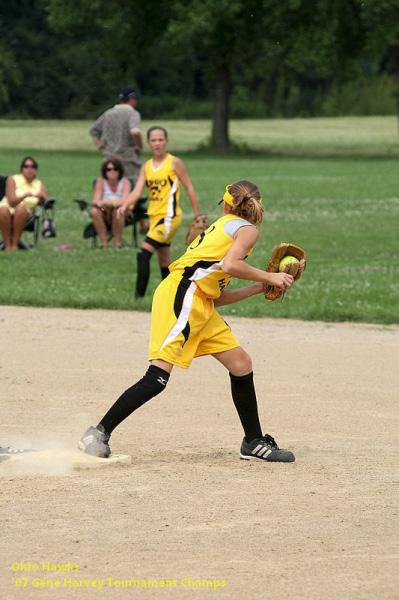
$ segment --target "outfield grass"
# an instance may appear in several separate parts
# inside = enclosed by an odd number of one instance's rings
[[[358,155],[365,156],[399,156],[398,120],[394,115],[382,117],[355,117],[273,120],[234,120],[230,122],[230,134],[233,141],[241,149],[277,155],[304,156]],[[96,151],[87,132],[92,123],[88,121],[24,121],[0,120],[0,148],[37,151],[45,150]],[[208,143],[211,130],[211,121],[163,121],[159,124],[167,128],[174,152],[192,152]],[[143,132],[155,122],[143,121]]]
[[[271,148],[261,147],[266,152],[227,156],[192,152],[207,132],[195,122],[170,123],[170,150],[183,158],[198,194],[201,207],[212,221],[221,213],[217,204],[226,183],[243,178],[255,181],[261,189],[266,204],[266,214],[260,239],[249,262],[263,269],[274,246],[281,241],[289,241],[307,248],[308,268],[303,278],[286,296],[283,302],[265,303],[261,295],[223,309],[222,313],[255,317],[269,316],[336,321],[348,320],[388,324],[399,322],[399,246],[398,242],[399,178],[395,155],[397,150],[395,118],[347,119],[347,141],[339,138],[344,119],[329,119],[309,121],[260,121],[255,133],[253,121],[232,124],[242,136],[242,143],[262,144],[262,129],[275,139],[274,156],[266,154]],[[88,218],[78,210],[73,198],[91,198],[91,180],[98,175],[100,160],[87,135],[88,124],[83,122],[0,122],[0,173],[15,173],[23,155],[32,152],[40,164],[39,175],[48,187],[50,195],[56,197],[57,239],[40,240],[39,251],[32,252],[0,253],[0,304],[150,310],[151,296],[160,279],[156,258],[152,258],[152,272],[147,298],[134,302],[133,295],[136,267],[134,250],[127,249],[120,252],[92,250],[89,241],[83,239],[82,232]],[[182,193],[184,220],[172,247],[174,259],[185,250],[184,237],[191,216],[187,196]],[[291,157],[288,148],[295,146],[295,137],[288,134],[290,125],[303,132]],[[72,246],[69,251],[58,251],[53,248],[68,243]],[[325,124],[326,144],[321,138],[322,120]],[[319,128],[320,136],[313,139],[309,132]],[[392,141],[389,137],[389,126],[393,129]],[[130,230],[126,230],[126,238],[131,240]],[[195,132],[194,139],[186,132]],[[360,130],[356,136],[356,122]]]

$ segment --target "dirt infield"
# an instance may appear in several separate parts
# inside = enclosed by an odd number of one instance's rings
[[[216,361],[208,357],[196,360],[188,372],[176,368],[167,389],[121,425],[111,438],[113,453],[132,455],[132,464],[115,464],[99,468],[73,468],[77,440],[89,424],[95,424],[114,399],[145,371],[149,314],[122,312],[0,307],[1,445],[27,445],[43,451],[34,463],[11,459],[0,463],[1,505],[1,538],[0,599],[5,600],[46,598],[115,600],[137,597],[143,598],[300,599],[387,599],[399,598],[398,453],[399,327],[228,318],[236,334],[253,359],[261,418],[266,432],[275,436],[280,445],[296,452],[295,464],[250,464],[237,459],[242,433],[230,396],[228,375]]]

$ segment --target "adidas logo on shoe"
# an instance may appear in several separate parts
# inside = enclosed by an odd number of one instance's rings
[[[261,438],[256,439],[246,443],[245,437],[243,440],[240,451],[240,459],[245,460],[249,460],[273,462],[295,462],[295,455],[290,451],[284,450],[279,448],[273,437],[266,435]]]

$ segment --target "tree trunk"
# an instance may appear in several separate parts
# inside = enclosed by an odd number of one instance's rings
[[[230,149],[230,143],[228,130],[229,124],[229,111],[230,85],[230,73],[228,64],[218,68],[216,75],[214,108],[211,145],[218,150],[224,151]]]

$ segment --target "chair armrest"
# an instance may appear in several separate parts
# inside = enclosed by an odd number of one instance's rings
[[[53,198],[49,198],[44,202],[43,207],[43,209],[51,209],[53,206],[56,200]]]
[[[78,204],[81,211],[87,210],[89,203],[86,201],[82,199],[74,199],[74,203],[75,202]]]

